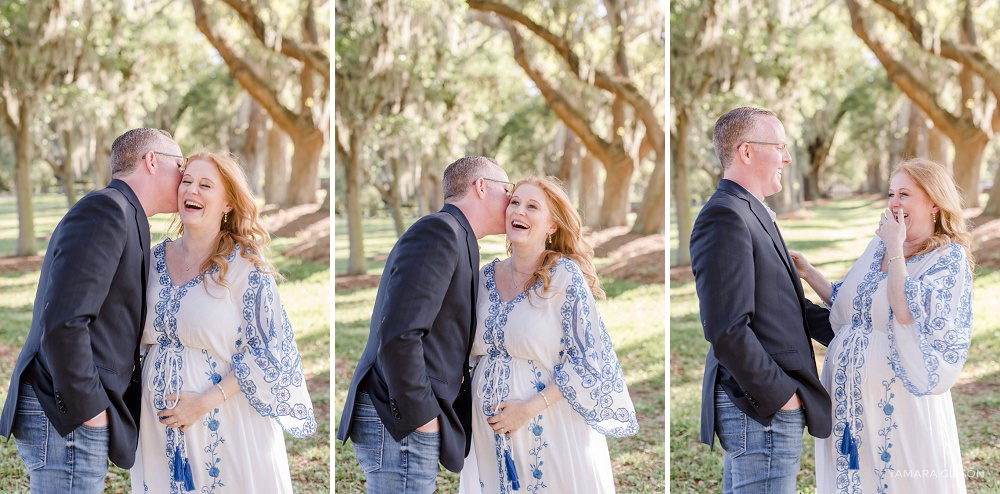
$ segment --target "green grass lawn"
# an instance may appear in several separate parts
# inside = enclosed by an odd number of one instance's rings
[[[1000,492],[1000,477],[995,467],[1000,460],[1000,421],[994,413],[1000,404],[1000,362],[995,358],[1000,352],[1000,306],[992,302],[1000,298],[1000,271],[980,267],[976,269],[973,293],[974,324],[971,349],[961,377],[952,390],[969,492]],[[698,442],[700,411],[700,397],[705,355],[708,348],[699,322],[697,298],[693,281],[671,282],[670,289],[670,493],[718,492],[721,488],[722,453],[719,447],[712,450]],[[790,249],[802,251],[813,264],[831,280],[840,279],[874,235],[879,215],[885,206],[884,200],[855,199],[836,200],[809,208],[804,219],[779,219],[779,224]],[[803,454],[798,480],[798,492],[814,492],[813,439],[805,433],[803,440]],[[817,368],[822,368],[824,348],[815,342]],[[806,298],[819,299],[806,284]],[[672,246],[676,250],[676,225],[673,225]]]
[[[625,439],[608,438],[618,492],[659,493],[664,491],[664,347],[663,308],[664,288],[662,284],[644,285],[618,280],[602,279],[608,295],[608,299],[597,303],[622,364],[630,393],[635,404],[640,426],[639,434]],[[335,383],[336,395],[335,416],[338,421],[353,371],[367,340],[369,321],[376,292],[376,287],[353,290],[338,290],[335,294]],[[369,273],[381,273],[385,258],[397,238],[389,219],[366,219],[364,225],[365,242]],[[356,461],[350,443],[343,445],[335,441],[336,459],[336,475],[335,488],[338,493],[363,492],[363,475]],[[347,226],[338,221],[335,225],[335,265],[339,273],[345,270],[348,253]],[[505,256],[501,235],[484,239],[481,244],[482,263]],[[442,470],[437,481],[438,492],[457,492],[458,475]]]
[[[329,437],[330,433],[329,352],[330,345],[329,314],[330,269],[328,264],[313,263],[272,254],[272,260],[286,279],[279,284],[279,293],[294,330],[318,424],[318,431],[307,439],[296,439],[285,434],[293,485],[297,493],[328,493],[330,489],[330,460]],[[30,326],[32,305],[39,275],[38,271],[0,273],[0,387],[0,404],[6,399],[7,385],[15,362]],[[16,451],[14,441],[0,441],[0,492],[27,492],[27,475]],[[39,239],[40,254],[44,254],[45,240],[66,210],[65,199],[60,195],[38,195],[33,198],[36,218],[36,235]],[[17,236],[17,220],[13,197],[0,195],[0,256],[12,256]],[[127,471],[112,466],[108,474],[106,492],[126,492],[130,490]],[[151,219],[153,243],[162,239],[171,216],[159,215]],[[292,242],[288,239],[276,239],[272,246],[272,253],[279,253]]]

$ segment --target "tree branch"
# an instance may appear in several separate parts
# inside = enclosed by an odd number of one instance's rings
[[[273,121],[289,135],[296,135],[300,129],[315,127],[311,122],[290,110],[279,101],[276,91],[262,78],[220,38],[213,33],[206,14],[203,0],[191,0],[194,11],[195,22],[198,28],[213,46],[225,62],[231,75],[240,82],[244,89],[267,110]]]
[[[573,132],[590,153],[603,163],[608,164],[630,159],[622,148],[616,148],[596,134],[590,127],[587,121],[582,115],[561,93],[551,86],[539,72],[531,66],[524,49],[523,40],[516,27],[508,21],[501,21],[504,27],[508,32],[513,46],[513,55],[517,63],[532,80],[546,101],[549,107]]]
[[[904,65],[892,57],[881,43],[872,39],[868,32],[860,13],[860,8],[856,0],[846,0],[851,19],[852,28],[857,35],[869,48],[876,56],[885,69],[888,76],[915,104],[919,106],[932,121],[955,141],[959,140],[971,131],[981,131],[970,122],[961,119],[943,108],[936,99],[936,95],[932,92]]]
[[[937,43],[933,45],[927,42],[925,30],[916,18],[910,7],[891,0],[873,0],[878,4],[893,15],[908,32],[917,44],[928,53],[949,59],[967,67],[981,77],[997,99],[1000,100],[1000,70],[985,57],[972,36],[970,45],[963,45],[946,38],[940,38]],[[967,20],[963,17],[963,24]],[[967,3],[967,9],[971,10]]]
[[[299,61],[311,68],[328,82],[330,75],[330,61],[328,56],[322,48],[311,43],[300,44],[295,40],[286,36],[282,36],[279,41],[272,46],[268,46],[265,23],[256,13],[253,6],[241,0],[221,0],[231,8],[250,29],[256,38],[266,47],[270,48],[276,52]]]
[[[651,137],[659,148],[663,148],[665,139],[663,130],[649,102],[630,81],[615,77],[595,67],[592,74],[585,73],[582,68],[579,56],[571,49],[567,40],[556,35],[544,27],[536,23],[522,13],[505,4],[489,0],[466,0],[471,9],[487,12],[493,12],[503,18],[521,25],[534,33],[554,49],[557,54],[567,63],[571,72],[582,82],[613,93],[625,99],[636,111],[637,116],[641,119]],[[592,75],[592,80],[587,77]]]

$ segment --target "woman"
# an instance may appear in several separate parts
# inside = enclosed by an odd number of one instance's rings
[[[233,158],[217,153],[199,153],[189,158],[178,189],[179,223],[176,240],[167,239],[153,248],[147,294],[147,316],[140,349],[143,356],[143,401],[138,452],[131,476],[133,492],[172,493],[196,490],[200,492],[283,493],[292,492],[282,427],[297,438],[313,433],[317,428],[290,325],[280,303],[274,279],[277,274],[260,253],[270,238],[257,219],[257,210],[243,173]]]
[[[481,271],[477,308],[477,332],[470,357],[474,361],[472,449],[461,475],[461,492],[506,493],[516,490],[539,492],[607,493],[615,491],[605,434],[621,438],[635,433],[638,428],[634,408],[626,388],[622,370],[596,308],[594,295],[603,296],[591,259],[593,251],[582,239],[580,218],[559,185],[550,178],[531,178],[517,183],[506,211],[506,229],[509,258],[490,262]]]
[[[799,253],[791,253],[801,276],[831,308],[830,320],[835,333],[825,358],[822,380],[833,400],[834,430],[831,437],[814,442],[818,493],[965,492],[964,475],[950,390],[966,359],[970,342],[972,271],[970,240],[962,214],[959,196],[950,175],[941,166],[927,160],[915,159],[902,163],[890,179],[887,209],[882,215],[876,237],[841,281],[831,284]]]

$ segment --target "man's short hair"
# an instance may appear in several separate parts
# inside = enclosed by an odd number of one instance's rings
[[[445,201],[461,199],[465,195],[473,181],[477,178],[484,175],[487,169],[491,166],[499,167],[498,163],[492,158],[480,156],[467,156],[459,159],[449,165],[444,171],[442,181],[442,187]]]
[[[739,107],[728,112],[718,119],[714,127],[712,139],[715,152],[724,170],[730,166],[737,146],[747,139],[749,134],[756,128],[756,117],[761,116],[772,116],[777,118],[776,114],[772,111],[765,109],[750,107]]]
[[[133,171],[139,158],[146,152],[152,150],[151,146],[160,138],[165,137],[172,140],[172,135],[165,130],[153,128],[136,128],[128,131],[116,138],[111,147],[110,164],[113,177],[126,176]]]

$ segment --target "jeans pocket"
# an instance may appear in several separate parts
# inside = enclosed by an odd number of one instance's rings
[[[386,430],[378,418],[355,415],[349,436],[358,461],[364,473],[370,473],[380,469],[382,465],[383,448]]]
[[[18,452],[26,467],[30,471],[38,470],[46,465],[49,425],[47,418],[41,410],[21,411],[19,408],[15,415],[12,431]]]
[[[109,425],[99,426],[90,426],[81,424],[73,433],[78,453],[77,458],[79,462],[78,468],[82,474],[103,478],[107,469],[109,442]]]
[[[732,457],[738,457],[746,452],[747,432],[747,415],[730,403],[731,404],[715,407],[716,418],[715,425],[720,444],[725,451]]]

